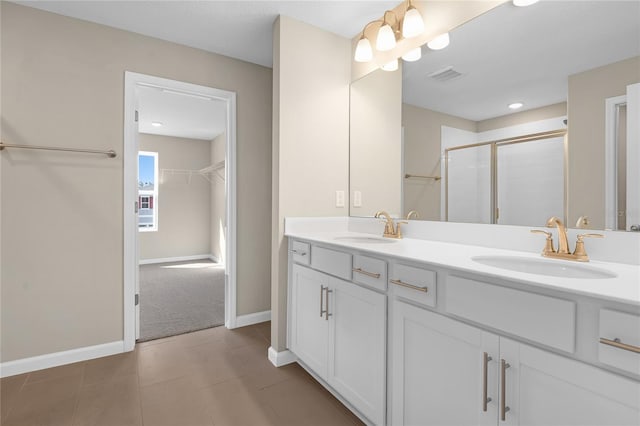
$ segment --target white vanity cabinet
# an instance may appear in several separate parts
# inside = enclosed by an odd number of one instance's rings
[[[595,425],[640,425],[640,388],[637,382],[574,360],[511,340],[396,299],[393,303],[392,332],[390,342],[392,346],[391,389],[392,395],[391,424],[396,425]]]
[[[381,425],[385,423],[386,369],[386,296],[355,284],[294,263],[292,267],[290,310],[290,335],[289,348],[302,362],[346,401],[372,422]]]

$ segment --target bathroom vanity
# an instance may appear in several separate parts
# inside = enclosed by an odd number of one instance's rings
[[[640,421],[640,269],[639,265],[594,261],[587,264],[543,259],[536,253],[410,237],[414,228],[428,225],[409,224],[407,238],[395,240],[381,237],[382,233],[354,232],[351,226],[311,225],[303,220],[303,226],[289,226],[288,349],[295,354],[299,363],[367,423],[379,425],[501,425],[637,425]],[[379,222],[372,219],[370,229],[377,229]]]

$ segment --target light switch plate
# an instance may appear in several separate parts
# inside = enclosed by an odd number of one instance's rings
[[[336,191],[336,207],[345,207],[345,191],[341,190],[337,190],[339,191]]]
[[[356,207],[361,207],[362,205],[362,196],[361,191],[354,191],[354,195],[353,206]]]

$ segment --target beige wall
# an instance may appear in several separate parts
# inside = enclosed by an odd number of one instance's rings
[[[402,104],[402,123],[404,130],[404,153],[405,173],[419,175],[440,176],[441,158],[441,126],[448,126],[470,131],[476,131],[476,122],[426,109],[407,104]],[[440,209],[441,181],[414,179],[405,179],[404,184],[404,216],[411,210],[415,210],[420,214],[420,219],[429,220],[440,220]]]
[[[395,216],[401,215],[401,197],[402,193],[401,158],[402,71],[389,72],[378,69],[350,85],[350,214],[356,216],[373,216],[378,210],[384,210]],[[362,203],[359,207],[354,205],[354,191],[360,191]]]
[[[225,242],[226,244],[226,215],[225,182],[221,177],[225,177],[225,169],[219,169],[211,176],[211,231],[211,253],[219,262],[224,264],[226,261]],[[226,133],[223,133],[211,141],[211,152],[210,163],[213,165],[225,160],[226,146]]]
[[[123,163],[123,90],[125,70],[168,78],[237,92],[237,221],[237,312],[241,315],[270,309],[270,238],[271,115],[272,73],[270,69],[199,50],[2,1],[1,41],[2,45],[2,140],[11,143],[104,149],[113,147],[120,155],[114,159],[94,155],[6,150],[1,154],[2,230],[1,359],[6,361],[121,340],[123,336]]]
[[[640,82],[640,56],[581,73],[569,76],[568,106],[568,120],[569,126],[568,141],[568,222],[573,223],[579,216],[586,215],[590,217],[592,229],[604,229],[605,222],[605,99],[626,94],[626,85]]]
[[[565,102],[550,105],[525,111],[510,114],[477,122],[477,132],[481,132],[503,128],[552,118],[561,117],[567,115],[567,103]]]
[[[210,254],[211,216],[211,185],[203,176],[197,175],[191,176],[162,173],[162,169],[198,170],[208,166],[211,153],[211,141],[209,141],[153,135],[140,133],[139,138],[139,150],[158,152],[159,183],[158,190],[158,198],[155,202],[158,208],[158,230],[153,232],[139,232],[139,250],[140,260],[155,259]]]
[[[283,238],[285,216],[346,216],[348,207],[335,208],[335,190],[342,190],[348,193],[349,135],[350,40],[281,15],[274,27],[273,112],[273,179],[272,280],[272,346],[279,351],[284,350],[286,333],[287,241]]]

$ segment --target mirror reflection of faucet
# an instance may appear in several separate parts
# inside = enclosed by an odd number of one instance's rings
[[[420,217],[419,213],[415,210],[410,210],[412,211],[409,211],[406,217],[406,220],[411,220],[412,218],[419,219]]]
[[[542,234],[546,235],[546,239],[544,248],[542,252],[542,256],[546,257],[585,262],[590,261],[584,247],[584,238],[604,238],[604,234],[593,234],[595,233],[579,234],[577,237],[576,245],[572,254],[569,250],[569,246],[566,227],[559,218],[554,216],[547,219],[546,227],[553,228],[557,228],[558,236],[558,246],[557,251],[554,247],[552,233],[541,230],[531,230],[532,233]],[[578,219],[576,226],[581,227],[588,225],[588,219],[585,215]]]

